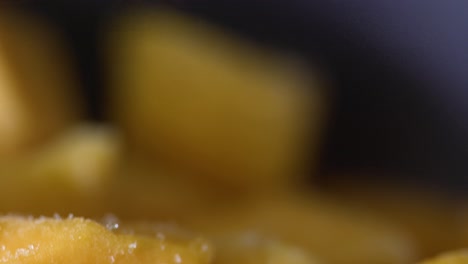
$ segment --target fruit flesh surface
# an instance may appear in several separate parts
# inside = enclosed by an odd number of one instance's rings
[[[96,222],[80,218],[71,217],[66,219],[42,218],[37,219],[12,217],[0,217],[0,261],[8,263],[41,264],[78,263],[88,264],[97,263],[143,264],[154,263],[178,264],[182,263],[193,264],[209,264],[211,257],[211,246],[201,238],[194,238],[183,242],[167,240],[162,231],[158,237],[117,234]]]

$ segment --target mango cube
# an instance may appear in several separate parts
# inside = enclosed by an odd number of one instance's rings
[[[179,14],[161,11],[157,13],[141,12],[122,20],[114,29],[111,45],[112,82],[115,93],[112,114],[122,128],[131,148],[152,157],[163,166],[189,173],[196,182],[206,186],[210,183],[232,187],[266,188],[273,185],[283,185],[300,172],[308,137],[312,134],[307,129],[317,130],[322,101],[316,85],[297,62],[278,54],[262,49],[236,38],[199,21]]]
[[[201,238],[194,238],[184,241],[172,241],[165,238],[162,232],[159,237],[136,235],[129,235],[117,234],[96,222],[87,219],[70,217],[66,219],[50,218],[40,218],[36,219],[16,217],[0,217],[0,261],[6,263],[39,264],[57,264],[61,263],[80,264],[108,263],[125,264],[146,264],[150,263],[159,264],[209,264],[212,254],[210,245]]]

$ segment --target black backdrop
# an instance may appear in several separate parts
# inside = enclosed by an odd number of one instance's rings
[[[337,171],[358,170],[386,172],[392,180],[416,182],[456,193],[463,194],[468,182],[468,107],[465,103],[468,99],[468,2],[463,0],[456,1],[418,0],[367,0],[341,1],[337,0],[319,1],[297,0],[281,1],[269,0],[176,0],[165,3],[202,17],[253,39],[299,53],[320,65],[332,78],[336,91],[321,157],[322,182],[327,182],[327,176]],[[65,34],[75,57],[89,105],[89,118],[102,120],[106,102],[104,95],[110,91],[102,77],[105,66],[98,46],[102,28],[113,15],[131,6],[155,1],[23,1],[24,6],[44,16],[61,28]]]

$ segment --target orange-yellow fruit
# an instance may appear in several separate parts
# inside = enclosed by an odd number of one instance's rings
[[[358,210],[349,210],[326,199],[318,196],[305,197],[283,196],[278,196],[255,200],[251,200],[221,208],[213,212],[201,214],[193,217],[187,221],[187,226],[201,230],[214,237],[230,234],[242,233],[247,230],[273,237],[303,248],[325,263],[338,264],[353,264],[358,263],[367,264],[386,264],[413,263],[419,255],[411,238],[405,233],[394,227],[383,220],[374,218]]]
[[[218,239],[216,245],[216,257],[214,263],[217,264],[318,264],[319,262],[304,250],[298,247],[295,247],[281,241],[265,238],[257,234],[251,233],[239,233],[239,234],[228,236],[223,239]]]
[[[224,234],[215,238],[211,238],[215,249],[213,263],[218,264],[317,264],[318,262],[302,249],[274,239],[269,238],[250,232],[243,232],[234,234]],[[118,227],[115,231],[120,234],[134,234],[150,236],[169,239],[171,241],[186,241],[190,238],[197,237],[193,233],[183,229],[174,224],[168,223],[164,223],[156,224],[148,222],[119,222],[115,216],[109,215],[104,220],[105,225],[111,227]],[[199,248],[207,250],[210,245],[206,241],[200,240]]]
[[[162,12],[141,12],[124,19],[113,28],[111,47],[112,80],[114,96],[113,115],[122,129],[131,148],[152,157],[165,167],[186,172],[197,183],[211,187],[211,184],[258,189],[285,184],[302,170],[300,164],[304,157],[303,152],[307,145],[306,137],[314,137],[308,130],[310,123],[314,133],[319,129],[318,120],[321,115],[321,99],[315,83],[310,81],[304,69],[284,56],[256,47],[197,20],[178,14]]]
[[[87,219],[70,217],[66,219],[42,218],[37,219],[14,217],[1,217],[0,222],[0,261],[7,263],[38,264],[60,264],[64,263],[75,264],[114,263],[119,264],[146,264],[150,263],[159,264],[210,264],[212,249],[208,242],[201,238],[194,238],[184,241],[172,241],[165,238],[163,233],[158,237],[154,236],[117,234],[96,222]]]
[[[110,182],[115,174],[120,160],[120,142],[118,137],[112,129],[95,125],[78,125],[34,152],[20,159],[0,167],[0,213],[18,212],[28,214],[47,214],[60,213],[64,214],[73,213],[83,215],[99,215],[103,213],[104,198]]]

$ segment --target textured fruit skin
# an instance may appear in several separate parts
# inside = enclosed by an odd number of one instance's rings
[[[264,188],[283,184],[299,173],[304,149],[308,147],[305,137],[309,137],[309,123],[316,125],[316,117],[320,115],[315,83],[309,81],[304,69],[285,57],[254,46],[197,20],[167,12],[135,12],[115,27],[111,36],[111,63],[113,67],[111,79],[115,92],[112,116],[122,128],[131,148],[152,156],[157,161],[167,166],[196,175],[194,182],[214,182],[218,184],[246,188]]]
[[[183,241],[171,241],[165,237],[163,233],[159,233],[159,238],[150,236],[117,234],[96,222],[87,219],[70,217],[66,219],[50,218],[29,219],[17,217],[1,217],[0,222],[0,261],[8,263],[41,264],[78,263],[84,264],[103,263],[139,264],[158,263],[178,264],[182,263],[195,264],[210,264],[212,250],[207,242],[204,247],[199,247],[201,239],[194,239]]]

